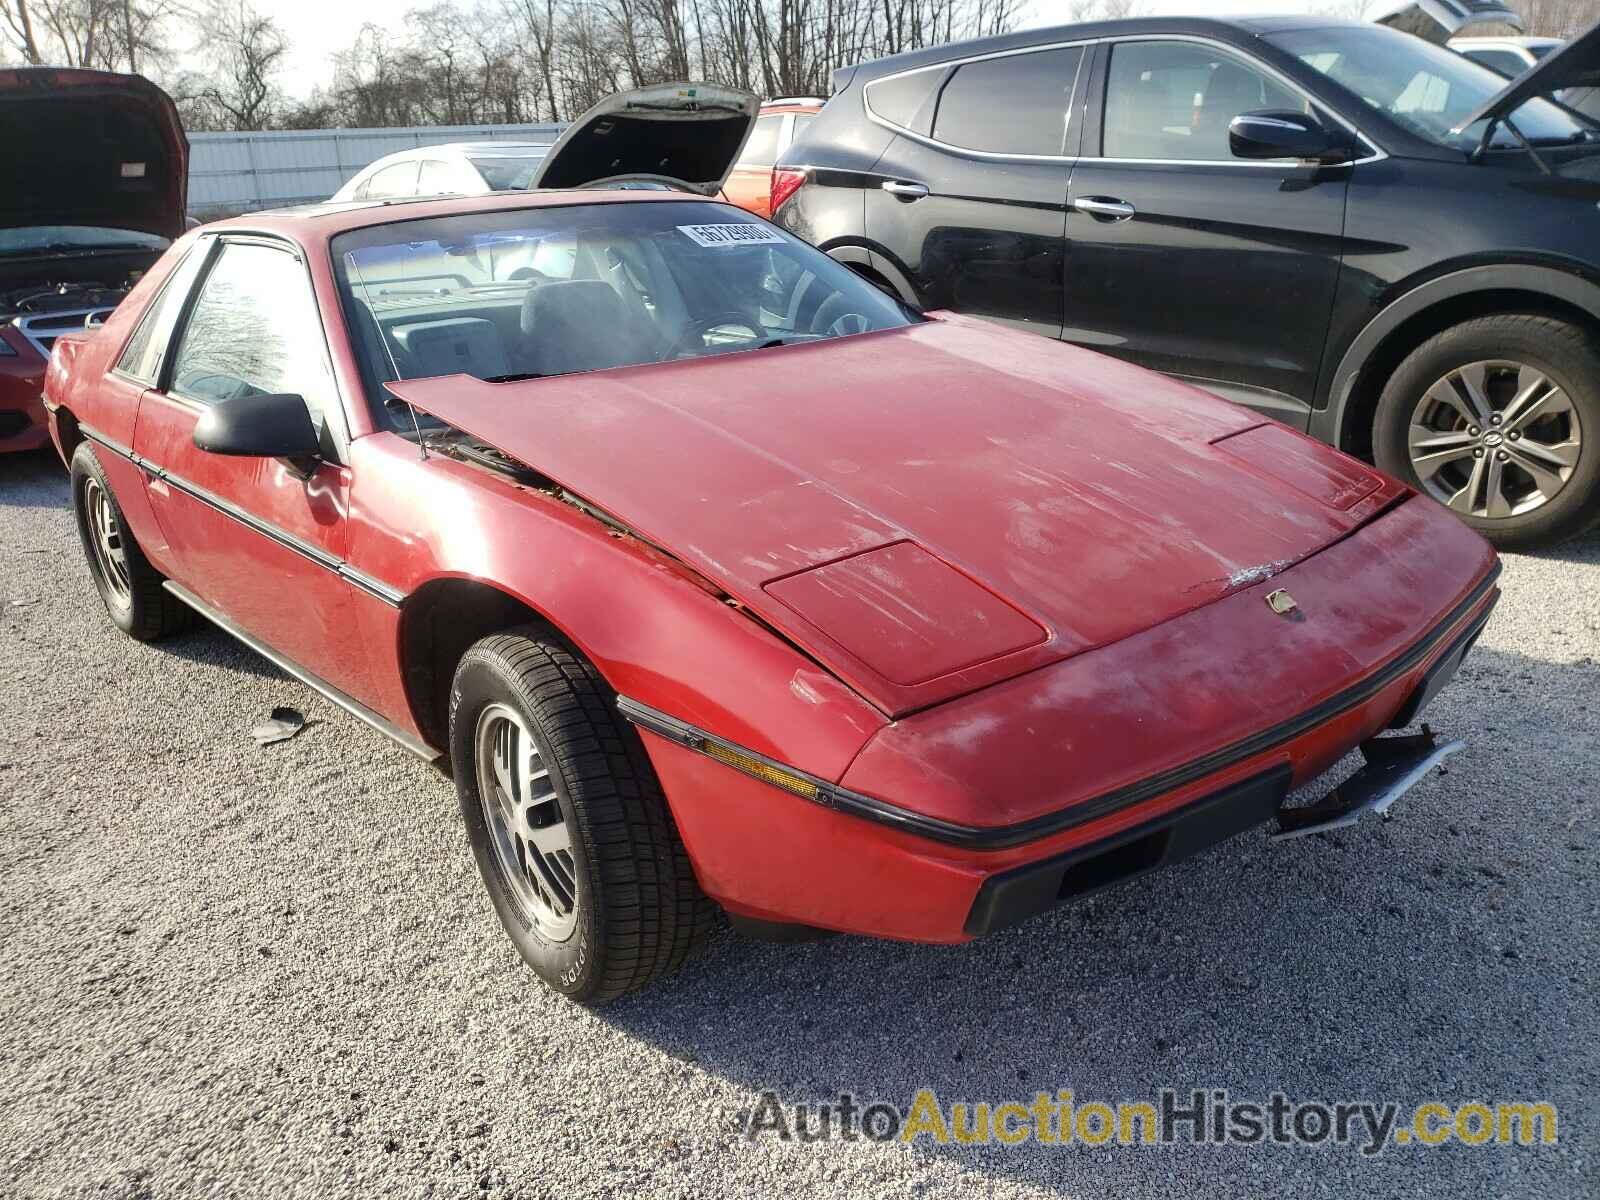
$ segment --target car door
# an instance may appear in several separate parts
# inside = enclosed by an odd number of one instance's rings
[[[210,242],[206,265],[181,317],[155,384],[141,398],[134,440],[135,454],[146,463],[148,494],[174,563],[174,578],[217,620],[302,667],[339,691],[361,698],[370,694],[363,654],[349,636],[352,621],[350,586],[340,575],[345,553],[349,472],[341,461],[347,434],[310,279],[297,249],[276,240],[231,237]],[[199,450],[193,439],[196,424],[209,406],[239,395],[302,395],[322,433],[324,453],[311,465],[269,458],[224,456]]]
[[[1232,49],[1202,39],[1147,37],[1108,42],[1098,50],[1084,151],[1070,179],[1064,338],[1196,382],[1302,429],[1307,425],[1340,266],[1349,165],[1326,167],[1292,161],[1252,162],[1232,157],[1227,129],[1233,117],[1251,110],[1288,109],[1315,113],[1325,124],[1336,121],[1276,72]]]
[[[1076,150],[1078,128],[1069,118],[1085,52],[1082,44],[1065,44],[993,56],[884,77],[867,85],[865,100],[872,118],[898,131],[874,169],[882,180],[864,196],[867,236],[898,260],[926,308],[947,308],[1052,336],[1058,335],[1062,324],[1063,254],[1070,155]]]

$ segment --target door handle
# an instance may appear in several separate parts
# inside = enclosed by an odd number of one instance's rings
[[[1117,221],[1127,220],[1135,215],[1136,209],[1131,203],[1108,197],[1082,197],[1071,200],[1071,207],[1078,211],[1087,213],[1098,219]]]
[[[930,191],[929,187],[923,183],[893,180],[884,180],[881,185],[883,190],[903,200],[912,201],[927,196]]]

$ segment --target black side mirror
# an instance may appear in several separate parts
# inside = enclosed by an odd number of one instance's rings
[[[1260,110],[1243,113],[1233,118],[1229,126],[1230,150],[1235,157],[1251,160],[1295,159],[1323,162],[1334,162],[1350,157],[1350,141],[1344,134],[1327,129],[1313,116],[1294,110]]]
[[[202,413],[195,426],[192,440],[200,450],[223,455],[284,458],[302,465],[316,458],[321,450],[320,440],[304,398],[293,394],[257,394],[237,397],[216,402]]]

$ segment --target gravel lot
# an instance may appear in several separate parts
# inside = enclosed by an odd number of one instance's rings
[[[1256,832],[1189,863],[966,948],[922,948],[845,938],[781,948],[724,936],[672,982],[594,1014],[552,997],[516,959],[479,888],[448,781],[220,633],[205,630],[153,648],[120,637],[104,618],[78,553],[60,465],[40,454],[0,460],[0,1052],[0,1192],[8,1196],[775,1195],[782,1193],[1116,1197],[1381,1195],[1593,1197],[1600,1193],[1600,1117],[1580,1106],[1600,1095],[1600,787],[1600,539],[1508,561],[1501,607],[1478,649],[1429,717],[1470,747],[1399,805],[1395,821],[1273,848]],[[1372,1160],[1339,1148],[957,1148],[746,1142],[731,1126],[766,1087],[795,1102],[850,1091],[903,1104],[925,1083],[946,1098],[1006,1100],[1069,1086],[1082,1098],[1149,1099],[1160,1088],[1226,1087],[1237,1097],[1427,1100],[1546,1098],[1561,1107],[1560,1145],[1535,1149],[1395,1148]],[[276,702],[300,706],[312,724],[293,742],[257,749],[248,731]]]

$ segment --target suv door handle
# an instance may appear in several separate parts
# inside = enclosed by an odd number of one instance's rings
[[[903,200],[912,201],[927,196],[930,191],[929,187],[922,183],[892,180],[884,180],[881,185],[883,190]]]
[[[1137,209],[1130,203],[1110,197],[1082,197],[1071,200],[1071,207],[1076,210],[1087,213],[1099,219],[1108,219],[1114,221],[1127,220],[1135,215]]]

